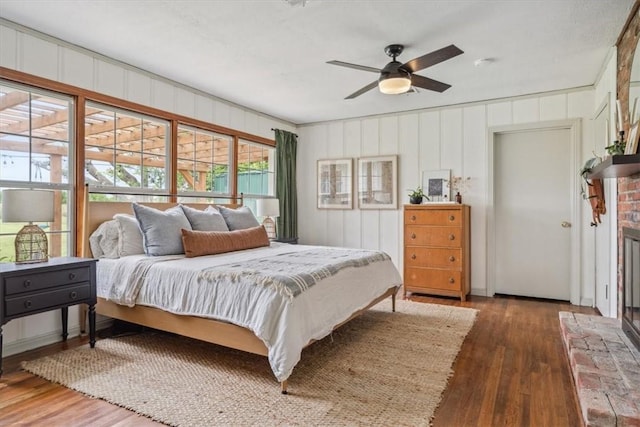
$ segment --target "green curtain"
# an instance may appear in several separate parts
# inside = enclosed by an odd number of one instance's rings
[[[277,230],[278,238],[284,240],[292,240],[297,239],[297,198],[296,175],[297,134],[275,128],[276,154],[276,196],[279,200],[280,210],[280,215],[277,219]]]

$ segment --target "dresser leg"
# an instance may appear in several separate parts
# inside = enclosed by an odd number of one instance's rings
[[[89,306],[88,319],[89,317],[89,329],[90,347],[93,348],[95,347],[96,337],[96,322],[95,305],[93,304]]]
[[[62,321],[62,335],[63,341],[66,341],[68,336],[68,307],[64,307],[61,309]]]

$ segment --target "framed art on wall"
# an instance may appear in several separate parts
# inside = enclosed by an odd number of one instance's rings
[[[353,209],[353,160],[350,158],[342,159],[330,159],[318,160],[317,165],[317,209]]]
[[[397,155],[391,155],[389,156],[363,157],[358,159],[358,172],[357,189],[358,205],[360,209],[397,209]]]
[[[449,169],[443,170],[423,171],[422,182],[422,187],[425,194],[428,198],[428,202],[450,202],[451,198],[450,193],[449,182],[451,178]]]

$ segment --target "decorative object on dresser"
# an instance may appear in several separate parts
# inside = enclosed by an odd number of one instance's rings
[[[451,172],[448,168],[443,170],[437,170],[423,171],[422,176],[422,187],[430,201],[435,202],[450,202],[451,199],[450,194],[450,186]]]
[[[464,302],[470,290],[470,209],[469,205],[451,204],[434,205],[405,205],[404,210],[404,293],[411,292],[458,297]]]
[[[420,187],[420,186],[413,190],[408,190],[409,192],[410,203],[413,204],[421,204],[423,200],[423,198],[429,199],[424,193],[422,187]]]
[[[52,222],[54,218],[54,192],[47,190],[13,189],[4,189],[2,193],[2,222],[29,222],[16,234],[15,245],[15,260],[16,264],[46,262],[48,259],[48,244],[46,235],[40,227],[32,222]]]
[[[90,347],[95,347],[95,305],[97,301],[96,294],[96,260],[82,258],[62,257],[49,259],[46,263],[27,265],[20,265],[13,263],[0,264],[0,376],[2,372],[2,326],[10,320],[60,308],[62,315],[62,338],[66,341],[68,334],[67,324],[68,318],[68,306],[84,303],[89,305]]]
[[[276,225],[272,218],[277,218],[280,214],[279,199],[275,198],[270,198],[266,199],[258,199],[256,202],[256,215],[260,217],[265,217],[262,224],[267,232],[269,239],[273,239],[277,238]]]

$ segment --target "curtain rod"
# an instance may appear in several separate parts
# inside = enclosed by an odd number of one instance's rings
[[[273,131],[279,130],[280,129],[272,128],[270,129]],[[291,133],[295,136],[298,137],[298,135],[294,133]]]

